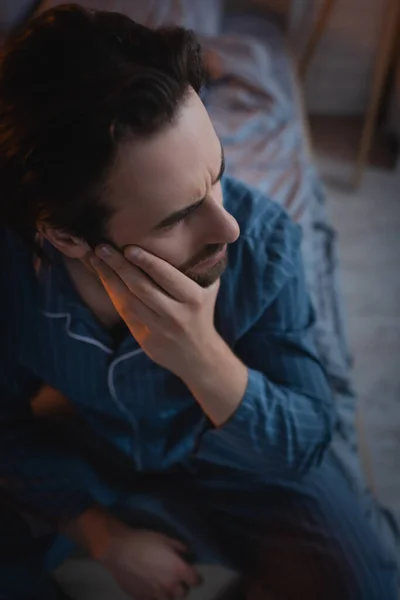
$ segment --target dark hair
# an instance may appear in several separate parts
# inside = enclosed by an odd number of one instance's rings
[[[54,226],[95,244],[104,237],[111,209],[100,199],[107,173],[114,160],[118,143],[127,139],[152,135],[173,121],[190,88],[199,93],[202,84],[203,68],[200,47],[192,32],[179,28],[151,30],[118,13],[87,10],[72,3],[48,11],[32,20],[7,43],[0,62],[0,191],[1,203],[0,224],[12,229],[28,240],[33,240],[38,219],[45,219]]]

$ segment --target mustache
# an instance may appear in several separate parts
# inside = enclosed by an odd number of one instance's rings
[[[184,272],[188,271],[207,259],[214,256],[223,250],[225,244],[211,244],[207,246],[192,259],[184,266],[183,271]]]

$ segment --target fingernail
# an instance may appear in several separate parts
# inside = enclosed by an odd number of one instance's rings
[[[104,244],[103,245],[97,246],[95,250],[98,255],[102,258],[108,258],[111,256],[112,252],[110,247]]]
[[[93,254],[93,255],[90,256],[89,259],[88,258],[90,264],[95,268],[99,267],[101,265],[101,261],[100,260],[97,256]]]
[[[125,252],[125,255],[129,258],[135,259],[139,257],[141,252],[141,250],[139,247],[135,246],[129,246]]]

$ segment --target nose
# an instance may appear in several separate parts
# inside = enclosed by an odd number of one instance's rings
[[[235,218],[231,214],[227,212],[223,205],[213,201],[211,210],[212,214],[209,217],[207,225],[209,241],[209,243],[228,244],[235,242],[238,238],[240,234],[240,228]]]

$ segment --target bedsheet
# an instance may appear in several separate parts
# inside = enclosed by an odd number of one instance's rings
[[[265,195],[282,205],[303,230],[303,256],[310,290],[316,313],[315,340],[332,388],[337,407],[338,419],[331,452],[350,483],[359,495],[363,510],[374,528],[399,557],[400,531],[395,518],[373,498],[368,489],[360,461],[355,421],[356,413],[356,396],[353,390],[351,376],[351,356],[347,339],[339,283],[336,234],[329,222],[326,212],[326,194],[310,156],[293,68],[282,34],[272,19],[251,15],[226,17],[223,32],[217,37],[202,38],[210,79],[204,99],[217,132],[224,144],[227,168],[229,173],[262,191]]]

